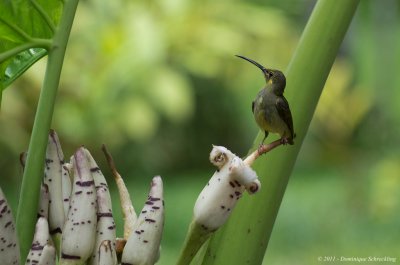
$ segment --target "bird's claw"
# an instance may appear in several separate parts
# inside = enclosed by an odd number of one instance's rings
[[[281,144],[283,145],[287,145],[289,142],[288,138],[281,138]]]
[[[264,147],[264,143],[261,143],[258,148],[258,150],[257,150],[259,155],[263,154],[264,152],[263,151]]]

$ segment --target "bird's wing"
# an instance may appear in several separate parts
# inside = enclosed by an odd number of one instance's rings
[[[252,101],[252,111],[254,115],[254,113],[255,101]]]
[[[288,127],[291,133],[291,135],[294,139],[294,134],[293,121],[289,105],[286,99],[282,96],[277,98],[275,103],[278,113],[280,117],[285,123]]]

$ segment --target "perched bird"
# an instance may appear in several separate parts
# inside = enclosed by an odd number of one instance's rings
[[[265,137],[261,143],[262,145],[270,132],[279,134],[283,144],[294,144],[293,140],[295,136],[292,117],[289,105],[283,94],[286,84],[286,79],[283,73],[279,70],[267,69],[255,61],[240,55],[235,55],[257,66],[263,72],[266,82],[266,86],[260,91],[258,93],[255,99],[252,103],[252,111],[256,122],[261,129],[265,132]]]

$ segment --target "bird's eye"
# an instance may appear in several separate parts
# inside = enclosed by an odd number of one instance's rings
[[[273,72],[269,72],[269,77],[270,79],[273,75]]]

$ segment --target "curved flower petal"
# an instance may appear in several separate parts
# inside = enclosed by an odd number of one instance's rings
[[[108,151],[105,145],[103,143],[102,149],[105,155],[110,168],[114,177],[118,190],[120,198],[120,202],[124,221],[124,226],[123,239],[127,240],[134,229],[134,226],[137,220],[137,215],[134,208],[130,197],[129,192],[121,176],[118,172],[114,163],[113,159],[111,155]]]
[[[103,241],[102,241],[99,247],[98,252],[97,259],[98,265],[110,265],[117,264],[117,259],[115,249],[113,246],[111,241],[109,240],[105,240]]]
[[[95,186],[88,158],[83,147],[81,147],[76,152],[72,160],[74,171],[74,176],[73,187],[68,215],[64,228],[62,236],[61,251],[61,259],[60,264],[80,264],[91,256],[94,247],[96,235],[97,215],[97,207]]]
[[[54,246],[50,245],[45,245],[43,249],[42,253],[40,257],[39,263],[36,265],[55,265],[56,263],[56,251]]]
[[[41,187],[41,191],[40,195],[38,211],[38,217],[43,217],[47,219],[48,219],[49,200],[49,194],[48,185],[43,183],[42,183]]]
[[[49,225],[47,219],[43,217],[40,217],[37,221],[33,240],[30,251],[29,253],[25,264],[28,265],[34,265],[38,264],[44,247],[48,244],[50,239],[49,230]]]
[[[11,210],[3,193],[0,187],[0,237],[1,238],[0,243],[0,256],[1,264],[8,265],[15,265],[20,263],[20,257],[18,240],[17,238],[14,221]]]
[[[91,171],[94,179],[96,191],[98,208],[97,211],[97,219],[96,240],[94,250],[91,258],[89,264],[92,265],[98,265],[100,261],[99,256],[101,250],[110,252],[115,254],[115,249],[116,235],[115,224],[112,212],[112,206],[111,199],[107,183],[105,178],[100,169],[88,150],[86,148],[85,153],[89,160],[90,171]],[[109,265],[113,265],[117,263],[116,255],[115,258],[112,262],[106,263]],[[111,244],[106,246],[100,246],[106,242],[106,241]]]
[[[128,265],[153,265],[157,260],[159,256],[159,250],[162,234],[164,222],[164,212],[163,189],[163,185],[161,177],[157,176],[152,179],[149,195],[144,207],[141,212],[136,223],[134,232],[130,236],[125,246],[122,257],[122,263]]]
[[[65,220],[66,214],[64,211],[63,201],[62,184],[62,167],[64,163],[64,157],[58,137],[55,131],[51,130],[49,135],[47,148],[46,150],[46,154],[44,183],[48,186],[49,192],[49,213],[48,211],[49,218],[48,218],[50,229],[50,235],[58,237],[61,235]]]

